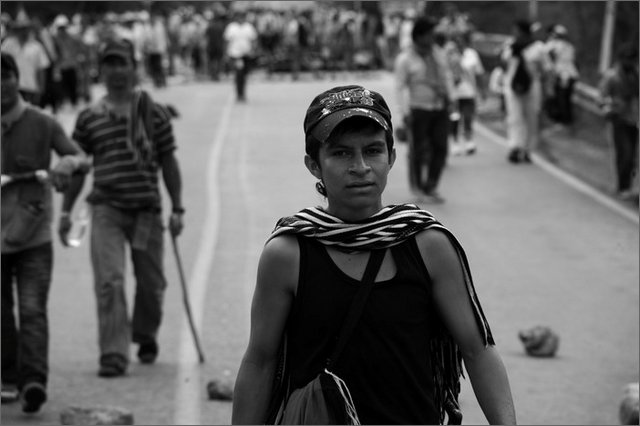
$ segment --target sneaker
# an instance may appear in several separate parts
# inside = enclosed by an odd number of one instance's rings
[[[629,189],[627,190],[622,190],[617,193],[618,198],[623,201],[631,201],[638,195],[631,190]]]
[[[112,378],[122,376],[126,373],[127,363],[126,359],[122,355],[116,354],[108,354],[102,356],[100,362],[100,367],[98,373],[98,377],[108,378]]]
[[[477,149],[476,143],[472,141],[467,141],[465,142],[464,143],[464,150],[467,155],[471,155],[475,153]]]
[[[522,151],[521,154],[521,159],[520,157],[521,162],[526,163],[530,163],[532,162],[529,154],[527,151]]]
[[[1,390],[1,403],[3,404],[8,403],[12,403],[17,401],[19,397],[19,392],[15,384],[7,384],[3,383]]]
[[[451,144],[451,154],[454,156],[459,156],[463,154],[464,148],[463,148],[461,143],[456,142]]]
[[[25,413],[35,413],[40,410],[41,406],[47,399],[47,395],[45,387],[42,383],[32,382],[27,384],[26,384],[22,390],[20,398],[22,406],[22,411]]]
[[[112,378],[122,376],[125,374],[126,370],[119,366],[114,364],[102,364],[99,369],[98,374],[99,377],[108,378]]]
[[[520,149],[518,148],[514,148],[509,151],[509,153],[506,159],[510,162],[516,164],[520,162]]]
[[[139,349],[137,354],[139,359],[141,363],[145,364],[149,364],[154,363],[157,357],[158,353],[158,347],[157,342],[153,341],[149,342],[140,344]]]
[[[445,200],[437,191],[433,190],[432,191],[426,192],[424,193],[422,197],[422,201],[425,202],[433,204],[441,204],[445,202]]]

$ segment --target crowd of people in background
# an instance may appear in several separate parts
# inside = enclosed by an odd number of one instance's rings
[[[2,13],[2,50],[13,54],[22,70],[20,88],[25,100],[55,113],[66,103],[75,108],[80,100],[91,102],[91,85],[98,81],[97,53],[99,46],[113,39],[127,39],[133,44],[140,78],[149,81],[157,88],[165,88],[170,77],[217,81],[228,78],[234,79],[238,102],[245,102],[247,80],[250,72],[260,68],[268,78],[283,74],[296,82],[304,71],[319,79],[327,75],[335,79],[338,73],[371,70],[393,70],[397,56],[414,44],[411,34],[416,19],[423,15],[423,11],[411,8],[385,12],[340,7],[330,3],[316,3],[313,8],[273,9],[256,4],[246,9],[227,8],[217,3],[204,9],[186,5],[170,11],[130,11],[122,13],[58,15],[45,24],[37,17],[29,18],[22,10],[13,17]],[[515,33],[505,37],[503,45],[490,51],[477,49],[478,35],[469,16],[450,3],[445,3],[434,30],[435,43],[444,53],[455,82],[451,95],[453,108],[449,117],[449,155],[473,154],[478,147],[473,137],[473,121],[481,102],[493,97],[500,99],[500,110],[504,113],[511,149],[508,159],[513,163],[530,162],[530,152],[537,144],[541,116],[560,126],[572,126],[574,118],[572,97],[580,75],[576,62],[576,51],[566,26],[558,23],[546,25],[524,21],[514,23]],[[511,85],[521,56],[532,83],[526,93],[515,93]]]
[[[189,7],[183,7],[169,13],[151,14],[146,10],[119,14],[107,13],[103,16],[82,15],[77,14],[70,18],[61,14],[45,25],[35,17],[31,19],[21,12],[14,18],[5,13],[2,17],[2,40],[10,39],[21,33],[40,44],[53,68],[53,81],[62,82],[62,70],[68,83],[71,70],[88,69],[89,82],[97,77],[96,53],[100,44],[114,38],[128,39],[134,44],[137,60],[144,64],[144,73],[152,78],[158,88],[167,83],[160,71],[171,76],[184,71],[217,80],[221,74],[232,70],[233,62],[225,50],[225,29],[234,22],[239,14],[243,14],[258,35],[252,57],[252,66],[264,67],[269,73],[283,71],[290,72],[295,79],[301,70],[340,70],[371,69],[391,66],[390,59],[398,52],[400,45],[400,23],[405,19],[401,13],[386,17],[331,7],[297,11],[287,10],[251,9],[244,11],[228,11],[223,8],[205,10],[201,12]],[[73,98],[82,87],[68,87],[64,82],[65,94]]]
[[[75,105],[78,99],[89,99],[88,85],[97,80],[97,51],[101,43],[113,38],[126,38],[135,45],[136,58],[142,65],[142,75],[150,79],[156,87],[166,86],[166,77],[182,73],[215,80],[233,72],[234,63],[226,50],[225,29],[236,20],[238,12],[216,5],[201,11],[187,5],[169,12],[157,13],[144,10],[100,15],[78,14],[72,16],[58,15],[45,24],[35,16],[30,19],[22,12],[13,17],[4,12],[1,19],[3,43],[21,33],[40,44],[45,56],[45,85],[49,87],[38,100],[41,106],[50,106],[55,110],[65,100]],[[301,71],[311,71],[315,73],[379,69],[391,70],[397,53],[411,45],[411,28],[420,12],[412,8],[386,13],[375,13],[320,4],[311,9],[287,9],[275,10],[256,6],[243,11],[247,22],[256,30],[257,38],[249,59],[251,68],[262,68],[269,74],[287,72],[295,81]],[[473,25],[467,15],[459,12],[453,4],[448,4],[436,30],[444,42],[459,43],[460,36],[472,34]],[[562,88],[570,89],[567,78],[577,78],[575,72],[569,71],[574,53],[569,46],[566,28],[556,25],[557,31],[550,31],[549,51],[557,60],[559,72],[564,73]]]
[[[414,44],[411,34],[415,22],[425,11],[409,8],[386,12],[361,9],[356,10],[320,2],[312,8],[273,9],[259,4],[240,10],[215,3],[202,10],[186,5],[170,11],[139,10],[121,13],[58,15],[45,24],[36,15],[30,18],[21,10],[15,17],[2,13],[2,50],[12,54],[21,68],[20,89],[25,100],[55,113],[66,103],[76,108],[79,101],[91,102],[91,85],[98,82],[97,53],[100,45],[112,39],[128,39],[133,45],[140,79],[151,82],[156,88],[164,88],[169,77],[216,81],[234,79],[238,102],[245,102],[248,74],[254,70],[262,70],[267,78],[283,74],[296,82],[304,71],[318,79],[328,75],[335,79],[338,73],[371,70],[393,70],[397,56]],[[530,152],[537,144],[541,116],[560,126],[572,126],[574,121],[573,97],[580,75],[576,62],[576,51],[567,27],[559,23],[514,22],[514,33],[505,36],[503,45],[488,51],[478,49],[478,35],[469,16],[459,11],[455,3],[447,2],[443,7],[434,30],[435,43],[444,53],[455,82],[451,95],[453,108],[449,117],[449,153],[453,155],[473,154],[478,147],[473,137],[473,121],[480,102],[498,97],[508,130],[511,149],[508,159],[513,163],[530,162]],[[521,56],[532,83],[525,93],[515,93],[511,83],[520,81],[518,62]]]

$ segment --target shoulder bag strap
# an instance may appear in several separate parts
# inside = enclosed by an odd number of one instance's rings
[[[332,367],[341,354],[345,346],[362,314],[366,301],[372,289],[378,272],[387,249],[381,249],[372,251],[363,276],[362,283],[352,302],[348,313],[338,337],[336,345],[331,356],[327,361],[326,366],[328,368]]]

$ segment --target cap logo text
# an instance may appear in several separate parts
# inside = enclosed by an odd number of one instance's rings
[[[333,93],[320,100],[320,102],[324,107],[321,113],[321,118],[333,112],[346,106],[351,106],[355,107],[364,105],[369,106],[374,106],[374,101],[369,90],[360,88],[356,88],[354,89],[349,89],[341,91],[342,92]]]

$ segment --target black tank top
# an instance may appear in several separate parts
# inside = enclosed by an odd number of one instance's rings
[[[439,424],[439,417],[434,402],[434,383],[429,358],[429,343],[435,316],[431,295],[431,282],[414,237],[390,249],[397,268],[396,274],[392,279],[375,283],[360,321],[332,371],[345,381],[350,391],[361,422],[365,424]],[[288,325],[288,359],[292,390],[302,387],[322,371],[332,350],[343,322],[360,282],[343,273],[331,258],[323,245],[311,239],[298,237],[300,248],[300,274],[296,298]]]

